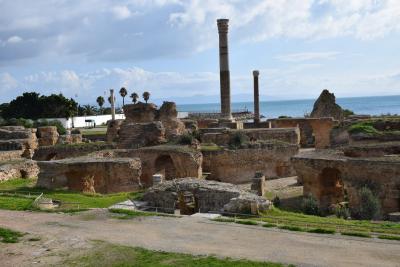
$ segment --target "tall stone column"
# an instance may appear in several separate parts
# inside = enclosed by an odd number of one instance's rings
[[[260,122],[260,118],[259,103],[259,72],[258,70],[254,70],[253,72],[254,84],[254,123],[257,124]]]
[[[221,114],[222,118],[230,120],[232,119],[230,103],[230,76],[229,65],[228,42],[228,25],[229,19],[218,19],[217,21],[219,37],[219,51],[220,73],[220,84],[221,106]]]
[[[111,105],[111,111],[112,119],[114,122],[115,118],[115,104],[114,89],[110,89],[110,93]]]

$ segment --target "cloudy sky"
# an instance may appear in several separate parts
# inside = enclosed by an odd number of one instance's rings
[[[8,101],[25,91],[36,91],[45,94],[61,92],[69,97],[76,97],[80,103],[95,103],[96,96],[103,95],[110,88],[127,87],[128,91],[142,93],[145,89],[151,92],[152,98],[174,100],[181,102],[218,102],[219,86],[218,39],[216,18],[230,18],[229,42],[230,48],[231,88],[234,100],[251,98],[252,88],[252,69],[259,69],[262,100],[315,98],[324,87],[332,90],[338,97],[400,94],[400,0],[394,0],[159,0],[0,0],[0,102]]]

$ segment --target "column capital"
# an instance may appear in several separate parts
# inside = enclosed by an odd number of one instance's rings
[[[229,27],[228,22],[229,24],[229,19],[217,19],[218,32],[221,33],[228,33],[228,29]]]
[[[259,71],[258,70],[254,70],[253,72],[253,76],[256,77],[260,76],[259,75]]]

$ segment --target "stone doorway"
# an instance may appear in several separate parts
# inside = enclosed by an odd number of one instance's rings
[[[320,206],[323,208],[329,208],[330,205],[345,201],[345,192],[342,177],[341,179],[341,174],[339,170],[335,168],[324,168],[320,174],[318,178],[319,186],[319,196]]]
[[[157,158],[155,162],[155,167],[156,173],[162,174],[165,180],[171,180],[175,178],[176,178],[176,169],[172,159],[169,155],[162,155]]]

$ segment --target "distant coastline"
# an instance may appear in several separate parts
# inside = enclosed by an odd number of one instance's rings
[[[372,115],[393,114],[400,114],[400,95],[396,95],[392,96],[379,96],[357,97],[336,98],[337,103],[344,108],[352,110],[357,114],[368,114]],[[303,99],[299,100],[285,100],[263,101],[260,102],[260,111],[262,115],[268,118],[275,118],[281,116],[301,117],[311,112],[315,99]],[[219,103],[206,103],[204,104],[178,104],[178,111],[199,112],[219,112]],[[252,112],[253,108],[253,102],[250,101],[246,102],[233,102],[231,106],[233,111],[247,109]]]

